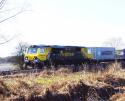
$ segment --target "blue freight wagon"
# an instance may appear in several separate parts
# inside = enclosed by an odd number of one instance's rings
[[[88,47],[88,54],[91,54],[92,56],[92,60],[97,61],[114,61],[115,59],[115,48],[111,47]]]

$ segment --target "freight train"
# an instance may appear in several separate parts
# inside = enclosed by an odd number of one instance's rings
[[[79,65],[84,64],[99,63],[108,62],[121,61],[123,62],[125,59],[125,50],[115,50],[115,48],[111,47],[89,47],[73,46],[69,46],[51,45],[31,45],[26,51],[24,55],[24,67],[27,68],[27,66],[31,66],[35,68],[42,68],[44,66],[48,66],[55,65],[53,66],[64,65]]]

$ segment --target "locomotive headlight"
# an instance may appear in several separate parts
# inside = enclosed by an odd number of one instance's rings
[[[25,57],[24,60],[25,63],[28,63],[29,62],[28,57]]]
[[[28,57],[25,57],[25,60],[28,60]]]

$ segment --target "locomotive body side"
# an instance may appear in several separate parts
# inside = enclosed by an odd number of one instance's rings
[[[53,47],[49,58],[52,62],[56,64],[60,64],[61,66],[61,64],[65,65],[80,64],[85,61],[86,61],[87,58],[88,60],[87,56],[88,56],[87,52],[87,48],[83,47],[71,46],[65,46],[61,47]]]

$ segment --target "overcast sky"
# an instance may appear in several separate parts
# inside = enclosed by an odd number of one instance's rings
[[[4,12],[0,11],[0,21],[8,16],[10,16],[18,12],[23,8],[24,12],[11,19],[8,20],[2,23],[0,23],[0,34],[4,34],[5,35],[7,39],[8,39],[14,36],[12,35],[18,34],[18,35],[15,39],[10,42],[3,45],[0,45],[0,51],[1,55],[0,56],[5,56],[12,55],[18,42],[26,42],[30,44],[47,44],[70,45],[91,46],[102,46],[102,43],[107,40],[114,37],[121,37],[125,43],[125,36],[124,38],[125,30],[125,0],[7,0],[7,1],[4,8],[3,7]],[[0,37],[0,42],[4,41]],[[13,9],[9,11],[5,10],[8,9]]]

